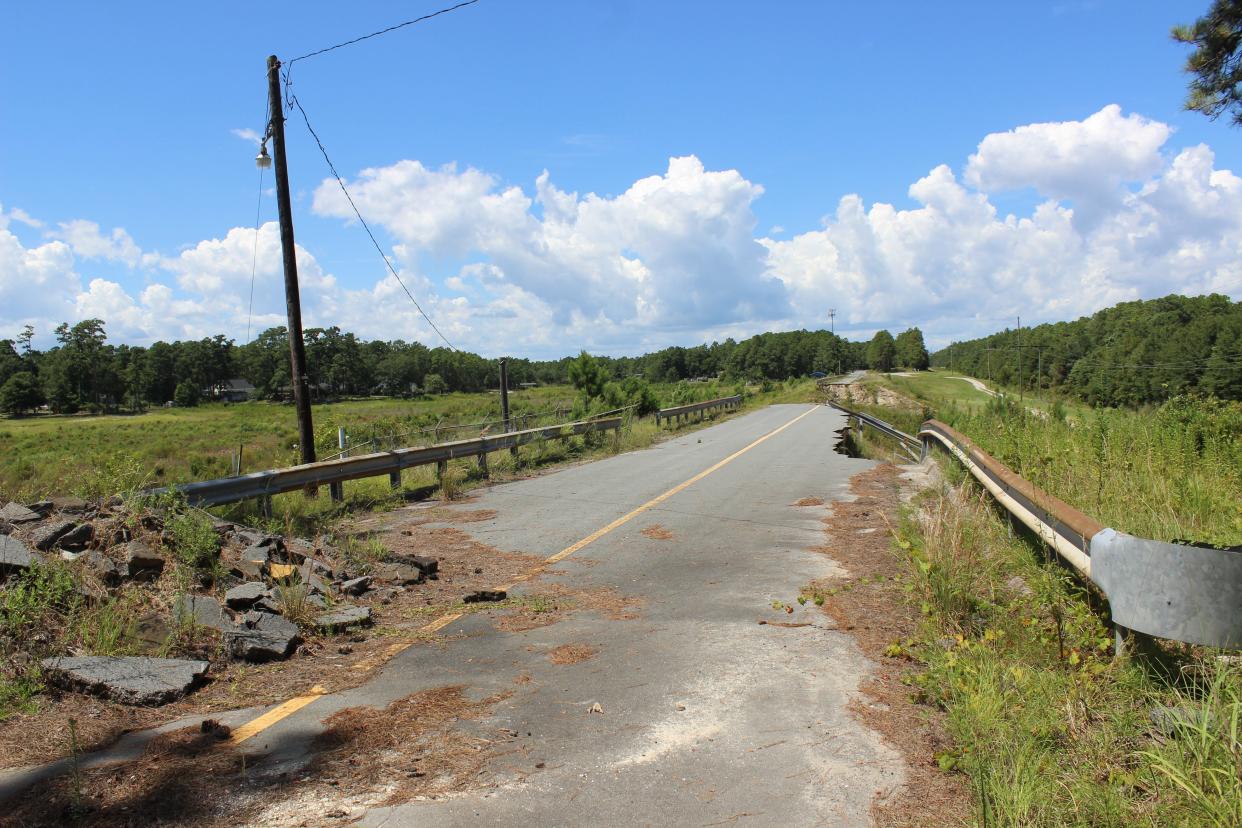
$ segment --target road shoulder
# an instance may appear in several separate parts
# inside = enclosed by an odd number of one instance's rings
[[[872,817],[881,828],[963,825],[969,811],[971,797],[962,776],[941,771],[936,758],[950,747],[944,726],[944,712],[912,701],[911,684],[920,667],[903,654],[902,643],[915,635],[919,624],[918,611],[904,589],[909,566],[893,545],[893,530],[898,524],[903,493],[908,496],[920,488],[919,472],[903,475],[903,468],[885,463],[851,477],[850,490],[854,500],[836,502],[824,521],[827,541],[823,549],[847,574],[813,584],[810,592],[823,597],[823,611],[832,618],[840,630],[853,637],[862,652],[876,667],[861,687],[862,695],[852,704],[852,712],[867,727],[879,733],[906,760],[905,784],[873,803]]]

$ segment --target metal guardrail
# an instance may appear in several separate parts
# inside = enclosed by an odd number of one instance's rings
[[[921,460],[923,444],[919,440],[908,435],[886,422],[878,418],[868,414],[850,409],[830,400],[829,405],[845,413],[854,421],[860,425],[868,426],[899,442],[909,455],[915,460]]]
[[[1121,648],[1126,630],[1185,643],[1233,649],[1242,648],[1242,551],[1149,540],[1108,528],[1018,476],[963,435],[938,420],[924,422],[919,438],[935,441],[955,455],[1000,502],[1106,596]]]
[[[834,405],[853,417],[909,446],[920,445],[924,459],[931,444],[935,443],[959,460],[1002,506],[1047,544],[1084,579],[1098,588],[1108,600],[1110,613],[1116,632],[1119,652],[1128,631],[1185,643],[1233,649],[1242,647],[1242,551],[1165,542],[1137,537],[1108,528],[1013,472],[952,427],[933,419],[923,423],[916,439],[875,418]]]
[[[540,439],[558,439],[590,433],[621,429],[622,418],[615,417],[523,430],[423,447],[403,448],[273,470],[261,471],[234,477],[190,483],[150,490],[143,494],[156,495],[177,491],[184,495],[189,503],[196,506],[210,506],[252,498],[266,498],[276,494],[343,482],[347,480],[388,475],[398,484],[401,470],[422,465],[443,464],[455,458],[477,457],[485,469],[487,453],[518,447]]]
[[[741,405],[742,399],[741,395],[734,396],[662,409],[656,412],[655,417],[657,427],[664,420],[672,420],[677,421],[688,416],[693,413],[701,413],[716,408],[735,408]]]

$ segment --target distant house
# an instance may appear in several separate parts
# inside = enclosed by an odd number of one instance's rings
[[[216,399],[228,402],[240,402],[249,400],[254,398],[256,390],[255,386],[243,378],[233,378],[218,386],[215,393]]]

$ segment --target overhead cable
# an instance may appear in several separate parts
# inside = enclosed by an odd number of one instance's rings
[[[401,278],[375,237],[356,205],[345,184],[327,153],[325,147],[310,123],[307,115],[297,96],[289,92],[286,85],[286,94],[290,102],[300,113],[308,130],[315,141],[328,167],[346,198],[355,215],[390,272],[404,291],[419,313],[450,350],[457,350],[424,310]]]
[[[288,62],[290,64],[313,57],[364,41],[412,25],[426,21],[439,16],[477,3],[480,0],[466,0],[453,6],[441,9],[414,19],[400,23],[372,33],[360,36],[344,42],[308,53],[294,58]]]

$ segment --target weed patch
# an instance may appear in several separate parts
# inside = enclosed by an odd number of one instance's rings
[[[1182,647],[1169,654],[1179,669],[1167,674],[1145,663],[1111,657],[1111,634],[1083,587],[1021,535],[1014,535],[983,494],[967,481],[930,493],[902,522],[895,542],[909,562],[909,599],[924,619],[917,634],[898,643],[895,651],[925,666],[911,681],[918,699],[944,710],[953,747],[936,757],[941,768],[968,776],[975,799],[975,821],[981,825],[1230,825],[1242,818],[1242,787],[1239,783],[1240,675],[1210,653]],[[1158,727],[1162,710],[1179,711],[1168,726]]]

